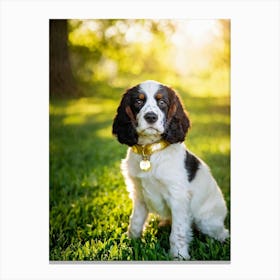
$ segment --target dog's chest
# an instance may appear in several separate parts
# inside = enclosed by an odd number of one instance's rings
[[[148,207],[150,212],[155,212],[159,214],[161,216],[166,218],[170,217],[170,210],[167,203],[168,192],[165,186],[160,183],[156,178],[149,174],[144,174],[146,175],[141,178],[140,177],[142,191],[145,202]]]
[[[122,168],[125,176],[135,178],[143,195],[144,200],[150,212],[155,212],[165,218],[169,218],[171,213],[170,208],[171,206],[170,193],[173,193],[173,198],[178,195],[182,196],[186,189],[187,175],[184,168],[184,145],[180,144],[173,144],[161,151],[154,154],[150,157],[151,167],[150,171],[144,171],[140,169],[140,162],[142,158],[141,155],[136,154],[129,150],[126,160],[123,161]]]

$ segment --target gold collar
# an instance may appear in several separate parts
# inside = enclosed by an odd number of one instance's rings
[[[148,171],[151,168],[150,157],[153,153],[164,149],[165,148],[170,145],[170,143],[164,140],[161,140],[155,143],[145,145],[141,145],[135,144],[137,145],[132,146],[132,151],[135,153],[142,155],[142,159],[140,162],[140,169],[144,171]]]

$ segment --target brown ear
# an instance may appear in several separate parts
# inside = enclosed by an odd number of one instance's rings
[[[117,136],[119,142],[123,144],[127,144],[128,146],[132,146],[138,143],[138,136],[135,128],[136,122],[135,116],[134,115],[130,107],[130,99],[131,101],[130,91],[133,89],[129,89],[124,93],[120,104],[117,110],[117,113],[114,119],[112,133]]]
[[[167,88],[170,103],[169,108],[167,115],[167,120],[165,130],[163,134],[163,138],[170,143],[174,143],[183,142],[185,139],[186,134],[190,126],[190,121],[187,113],[184,109],[181,101],[179,97],[174,90],[168,87]]]

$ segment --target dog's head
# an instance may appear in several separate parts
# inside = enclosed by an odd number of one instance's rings
[[[172,144],[184,141],[187,132],[190,125],[190,121],[187,114],[184,109],[179,97],[174,90],[167,86],[154,81],[146,81],[129,89],[124,94],[116,114],[113,125],[113,134],[116,135],[120,143],[132,146],[136,144],[142,145],[152,143],[157,141],[163,139]]]

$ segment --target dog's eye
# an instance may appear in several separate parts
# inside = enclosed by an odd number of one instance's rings
[[[158,100],[158,106],[161,107],[161,108],[166,106],[166,102],[162,99]]]
[[[141,107],[143,105],[144,101],[141,99],[136,99],[135,104],[137,107]]]

